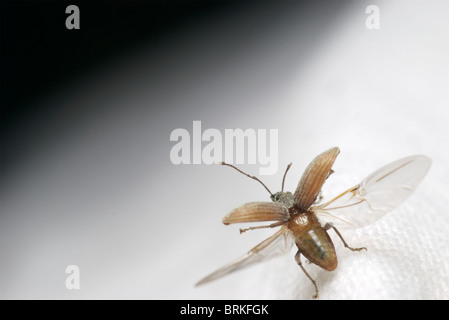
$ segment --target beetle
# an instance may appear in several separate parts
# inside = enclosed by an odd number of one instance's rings
[[[258,262],[289,252],[294,243],[297,247],[296,262],[314,286],[315,290],[314,298],[318,298],[319,292],[316,282],[309,274],[301,263],[301,254],[311,262],[326,270],[331,271],[336,269],[338,261],[334,245],[328,233],[331,228],[342,241],[345,247],[353,251],[367,250],[365,247],[353,248],[348,245],[337,228],[358,228],[372,223],[400,205],[417,187],[429,170],[432,159],[423,155],[414,155],[397,160],[375,171],[358,184],[329,201],[321,204],[317,203],[323,185],[328,177],[333,173],[332,166],[340,151],[337,146],[318,155],[308,166],[302,176],[294,193],[284,191],[284,182],[291,165],[287,166],[283,177],[281,191],[274,194],[259,179],[244,172],[232,165],[223,162],[219,164],[231,167],[243,174],[261,183],[270,194],[271,202],[249,202],[233,210],[223,218],[223,223],[227,225],[235,223],[262,222],[271,221],[271,224],[240,229],[241,233],[256,229],[281,227],[277,232],[253,248],[243,256],[222,267],[199,281],[196,285],[201,285]]]

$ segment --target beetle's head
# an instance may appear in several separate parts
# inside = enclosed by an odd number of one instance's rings
[[[273,193],[270,197],[273,202],[279,202],[281,200],[282,196],[285,193],[281,191],[279,192],[278,192],[274,194]]]

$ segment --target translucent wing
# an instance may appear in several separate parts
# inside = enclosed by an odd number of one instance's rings
[[[328,223],[338,228],[358,228],[372,223],[390,211],[396,208],[410,196],[422,180],[430,168],[431,163],[431,159],[422,155],[415,155],[398,160],[383,167],[371,174],[359,184],[350,189],[328,202],[311,208],[320,220],[323,225]]]
[[[253,248],[247,253],[241,257],[222,267],[199,281],[196,285],[201,285],[224,276],[233,272],[247,267],[253,264],[267,260],[271,258],[276,257],[289,252],[294,242],[291,232],[284,225],[280,230]]]

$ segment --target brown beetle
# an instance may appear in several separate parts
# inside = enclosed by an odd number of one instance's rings
[[[400,159],[381,168],[370,175],[361,182],[328,202],[321,204],[315,204],[324,183],[333,171],[331,167],[339,153],[339,148],[335,147],[322,153],[313,160],[306,169],[300,181],[294,194],[283,191],[286,175],[292,164],[289,164],[284,174],[281,191],[274,194],[256,177],[247,174],[232,165],[220,161],[220,164],[230,166],[245,175],[260,182],[270,194],[273,202],[250,202],[235,209],[223,218],[223,224],[269,221],[274,221],[273,224],[240,229],[241,233],[252,229],[282,227],[276,233],[259,244],[243,256],[221,268],[199,281],[198,286],[258,262],[289,252],[294,242],[298,249],[295,259],[298,264],[306,275],[312,282],[315,288],[314,298],[318,298],[318,288],[316,283],[303,267],[300,258],[302,253],[308,260],[326,270],[332,271],[336,268],[338,263],[334,245],[326,230],[333,229],[343,242],[344,246],[353,251],[359,251],[367,248],[352,248],[348,246],[337,228],[357,228],[370,224],[398,206],[413,192],[429,170],[431,163],[430,158],[422,155],[415,155]]]

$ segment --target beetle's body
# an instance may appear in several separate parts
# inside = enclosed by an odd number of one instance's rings
[[[280,231],[251,250],[243,259],[221,268],[207,277],[198,282],[199,285],[210,281],[244,266],[246,261],[256,261],[258,252],[271,246],[281,234],[290,234],[298,249],[295,259],[298,264],[306,275],[312,282],[316,291],[314,297],[318,297],[318,288],[315,282],[302,265],[300,257],[301,253],[311,262],[326,270],[332,271],[336,268],[338,263],[334,246],[326,230],[333,227],[329,225],[322,226],[315,214],[312,207],[319,195],[321,188],[325,181],[333,171],[331,168],[340,151],[336,146],[324,152],[315,158],[309,165],[302,176],[294,193],[283,191],[285,177],[291,165],[287,167],[284,176],[281,191],[274,194],[257,178],[249,175],[231,165],[221,162],[222,165],[227,165],[247,176],[261,183],[271,195],[273,203],[265,202],[253,202],[247,203],[235,209],[223,218],[223,224],[264,221],[278,221],[269,225],[252,227],[245,229],[240,229],[241,233],[250,230],[262,228],[282,226]],[[339,232],[334,228],[347,247]],[[354,249],[350,250],[361,250],[362,248]]]
[[[313,213],[314,212],[305,212],[303,213],[299,213],[288,223],[288,228],[292,231],[298,251],[306,257],[311,262],[326,270],[331,271],[337,267],[338,261],[333,243],[326,230],[322,227]]]
[[[279,231],[256,246],[243,256],[217,270],[201,280],[196,285],[201,285],[252,264],[289,251],[294,242],[298,249],[295,260],[316,288],[314,297],[318,297],[318,288],[315,282],[302,265],[300,256],[304,255],[309,261],[328,271],[336,269],[338,262],[334,246],[326,230],[333,229],[342,241],[345,247],[353,251],[359,251],[367,248],[353,248],[349,247],[336,227],[360,227],[371,223],[399,205],[413,192],[430,168],[431,161],[428,157],[420,155],[411,156],[398,160],[383,167],[374,172],[358,184],[328,202],[319,205],[315,204],[325,180],[334,172],[331,168],[339,152],[339,148],[334,147],[317,156],[309,165],[302,176],[294,193],[284,192],[284,181],[291,164],[286,169],[282,183],[282,190],[274,194],[256,177],[247,174],[232,165],[220,162],[259,182],[267,189],[273,202],[249,202],[233,210],[222,219],[224,224],[270,221],[275,221],[268,225],[250,227],[245,229],[240,229],[240,233],[255,229],[281,227]]]
[[[315,215],[312,211],[301,209],[295,204],[293,194],[289,192],[277,192],[272,199],[275,202],[283,203],[288,209],[290,217],[286,227],[291,231],[295,241],[299,253],[303,254],[308,260],[326,270],[331,271],[337,267],[338,263],[337,257],[333,243],[325,228],[323,228]]]

